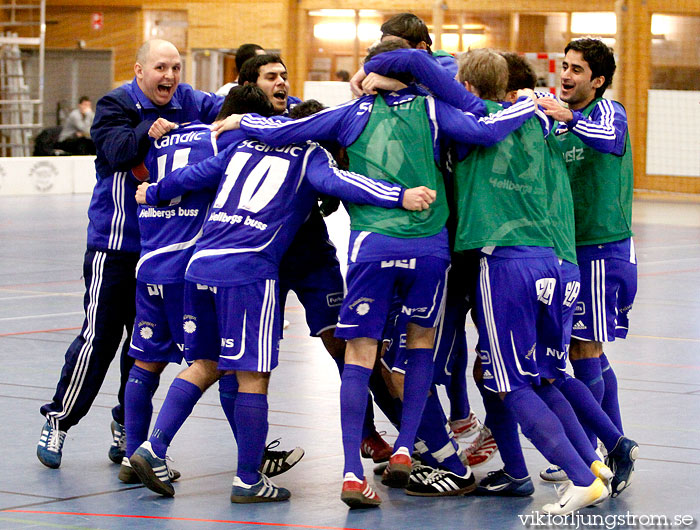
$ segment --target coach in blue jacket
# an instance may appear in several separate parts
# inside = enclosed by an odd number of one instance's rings
[[[179,83],[182,65],[179,52],[171,42],[156,39],[145,42],[138,51],[134,68],[135,77],[131,82],[111,91],[98,101],[91,133],[97,152],[95,164],[97,179],[88,212],[89,222],[83,269],[86,291],[84,298],[85,318],[82,330],[69,347],[53,401],[40,408],[46,419],[37,448],[37,456],[44,465],[55,469],[60,466],[65,433],[86,415],[98,392],[126,329],[126,337],[121,355],[121,383],[119,393],[119,404],[112,409],[113,421],[111,425],[113,440],[108,456],[114,463],[120,463],[124,454],[126,435],[124,428],[124,388],[133,359],[127,355],[135,312],[135,269],[140,250],[135,193],[138,181],[131,170],[143,160],[150,146],[149,136],[158,137],[182,122],[197,120],[207,123],[214,121],[224,97],[194,90],[191,86]]]

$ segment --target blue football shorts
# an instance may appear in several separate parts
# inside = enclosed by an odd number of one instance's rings
[[[549,379],[555,379],[564,375],[566,369],[574,312],[580,288],[580,275],[578,266],[564,260],[560,266],[561,281],[564,288],[562,314],[562,327],[564,350],[545,347],[539,342],[537,346],[537,359],[540,376]]]
[[[277,281],[268,279],[237,286],[223,287],[208,286],[187,281],[185,291],[185,314],[184,318],[185,352],[188,363],[198,359],[217,361],[219,370],[235,370],[255,372],[269,372],[278,365],[280,329],[279,295]]]
[[[347,339],[366,337],[382,340],[385,327],[395,293],[399,298],[402,305],[401,312],[408,317],[407,321],[422,327],[430,328],[435,327],[442,311],[450,261],[430,256],[424,256],[417,258],[354,263],[349,264],[347,277],[348,291],[341,307],[339,320],[335,333],[336,337]]]
[[[479,337],[477,347],[482,364],[483,382],[486,388],[495,392],[511,392],[526,385],[539,383],[539,373],[536,356],[537,344],[559,350],[563,350],[562,305],[562,293],[558,260],[553,252],[550,257],[512,258],[484,255],[481,259],[479,282],[477,286],[477,324]]]
[[[603,244],[577,247],[577,256],[581,277],[581,289],[574,313],[572,337],[584,341],[612,342],[617,338],[626,338],[629,326],[629,313],[634,301],[637,289],[637,264],[632,237],[621,241]]]
[[[148,284],[141,281],[136,281],[136,314],[129,352],[130,357],[146,362],[165,362],[182,363],[184,344],[183,331],[183,303],[184,282],[172,284]]]

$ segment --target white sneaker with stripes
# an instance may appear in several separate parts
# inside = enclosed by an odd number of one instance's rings
[[[231,495],[230,499],[232,503],[247,503],[270,502],[284,501],[289,499],[291,495],[290,491],[284,488],[276,486],[262,473],[261,478],[256,484],[250,485],[246,484],[237,476],[233,479]]]

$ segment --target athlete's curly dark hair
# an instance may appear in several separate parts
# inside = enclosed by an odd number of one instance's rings
[[[613,49],[606,45],[602,40],[594,38],[587,37],[585,38],[575,39],[568,43],[565,49],[566,54],[569,50],[579,51],[592,70],[592,79],[596,77],[603,76],[604,80],[603,84],[596,90],[596,98],[601,97],[607,88],[611,85],[616,66]]]

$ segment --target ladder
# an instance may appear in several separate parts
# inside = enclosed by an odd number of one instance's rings
[[[4,0],[0,0],[0,63],[0,156],[31,156],[33,138],[42,129],[44,78],[45,8],[45,0]],[[22,52],[28,50],[38,50],[38,75],[25,77]]]

